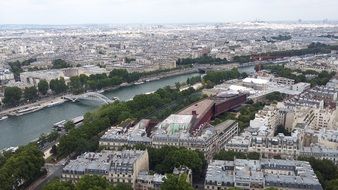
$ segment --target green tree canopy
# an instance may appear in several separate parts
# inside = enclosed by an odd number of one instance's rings
[[[208,81],[210,81],[215,84],[219,84],[223,82],[224,81],[239,78],[241,76],[238,70],[238,69],[235,68],[227,71],[210,71],[205,75],[203,79],[207,82]]]
[[[113,190],[113,187],[111,183],[104,178],[100,176],[94,175],[86,175],[82,177],[81,177],[79,181],[76,184],[75,190]]]
[[[328,181],[326,186],[326,190],[337,190],[338,188],[338,179],[336,179]]]
[[[59,69],[64,68],[71,67],[65,60],[59,59],[55,59],[57,60],[53,60],[52,63],[53,66],[51,67],[54,69]]]
[[[38,148],[35,144],[28,144],[28,145],[21,147],[6,160],[0,168],[0,187],[3,189],[18,189],[18,187],[22,181],[25,183],[29,183],[41,176],[43,174],[42,170],[41,170],[44,164],[43,154]]]
[[[50,88],[54,93],[59,94],[67,91],[67,87],[68,88],[63,77],[59,78],[61,79],[54,79],[50,81]]]
[[[38,98],[38,94],[37,94],[38,92],[35,86],[31,86],[33,87],[26,87],[24,90],[24,99],[26,100],[33,101],[37,99]]]
[[[52,181],[47,184],[43,189],[44,190],[132,190],[132,188],[130,184],[119,183],[113,184],[111,183],[103,177],[96,175],[86,175],[82,177],[81,177],[78,182],[74,184],[70,182],[61,181],[58,179]]]
[[[75,190],[75,185],[70,182],[61,181],[57,179],[55,180],[54,180],[48,183],[43,189],[44,190]]]
[[[166,177],[167,177],[164,181],[160,188],[162,190],[191,190],[195,189],[191,186],[191,184],[186,181],[187,179],[187,175],[185,174],[179,175],[167,174]]]
[[[47,81],[45,80],[40,80],[38,84],[38,90],[42,95],[46,95],[49,88],[49,85]]]
[[[12,106],[18,105],[20,101],[22,94],[22,90],[20,88],[16,87],[6,87],[5,89],[3,103],[4,101],[4,104]]]

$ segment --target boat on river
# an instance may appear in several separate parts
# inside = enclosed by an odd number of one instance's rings
[[[2,116],[0,116],[0,121],[3,120],[7,119],[9,117],[6,115]]]
[[[30,107],[26,107],[15,111],[10,114],[14,116],[19,116],[34,112],[39,110],[43,108],[42,106],[32,106]]]

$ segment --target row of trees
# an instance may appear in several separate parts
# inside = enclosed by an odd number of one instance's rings
[[[81,93],[87,90],[98,90],[107,87],[119,85],[126,81],[128,83],[133,82],[139,80],[142,75],[141,73],[128,73],[127,70],[123,69],[117,69],[110,72],[109,75],[103,74],[99,74],[87,76],[85,75],[75,76],[70,78],[70,82],[68,85],[70,89],[71,92],[77,94],[77,93]]]
[[[273,59],[285,57],[299,56],[311,54],[326,54],[331,52],[331,50],[338,50],[338,45],[328,45],[317,42],[318,43],[312,43],[308,45],[308,47],[302,49],[292,50],[275,51],[271,52],[263,53],[252,55],[235,56],[233,60],[235,62],[244,63],[252,61],[254,61],[253,57],[265,57],[265,59]]]
[[[322,85],[326,85],[326,83],[335,75],[335,71],[330,73],[326,71],[318,72],[311,70],[303,71],[299,70],[294,70],[287,68],[286,69],[284,65],[265,65],[261,67],[264,69],[269,70],[274,74],[278,76],[287,78],[294,79],[296,83],[301,82],[307,82],[311,84],[311,86]],[[307,74],[316,75],[316,77],[309,79],[306,78],[306,75],[309,75]],[[295,74],[295,71],[298,73],[299,74]]]
[[[242,63],[246,63],[255,60],[252,58],[256,56],[259,57],[264,57],[272,59],[277,58],[285,57],[300,56],[310,54],[323,54],[330,53],[332,49],[333,50],[338,50],[338,45],[328,45],[320,43],[316,42],[318,43],[313,43],[309,44],[307,48],[296,50],[290,50],[276,51],[264,53],[262,53],[254,55],[248,55],[234,56],[233,60],[231,61],[225,60],[227,59],[214,58],[210,56],[206,55],[196,58],[188,58],[178,59],[176,63],[179,65],[203,64],[226,64],[234,62]],[[291,39],[291,36],[285,35],[286,36],[280,35],[279,36],[275,36],[271,38],[275,40],[283,41]]]
[[[197,83],[202,81],[201,77],[199,76],[195,76],[197,77],[191,77],[187,79],[186,83],[189,85],[193,85]]]
[[[28,144],[28,145],[21,147],[14,153],[8,152],[3,153],[5,154],[0,154],[0,185],[1,189],[17,189],[22,186],[29,184],[36,179],[46,173],[42,168],[44,164],[43,154],[38,148],[36,144]]]
[[[269,56],[277,58],[280,57],[285,57],[300,56],[310,54],[323,54],[330,53],[332,49],[333,50],[337,50],[338,46],[330,45],[323,44],[318,42],[312,42],[307,48],[296,50],[291,50],[279,51],[269,52],[260,54],[258,55],[265,56]]]
[[[205,55],[197,58],[186,58],[178,59],[176,62],[177,65],[183,65],[200,64],[226,64],[230,62],[226,59],[216,58],[209,56]]]
[[[97,74],[88,76],[83,74],[78,76],[71,77],[69,82],[67,85],[63,77],[59,79],[52,79],[49,83],[45,80],[41,80],[35,88],[35,86],[26,88],[23,90],[17,87],[6,87],[4,95],[4,104],[8,106],[17,106],[22,100],[29,101],[34,101],[38,99],[40,95],[46,95],[49,89],[55,94],[59,94],[67,92],[71,92],[75,94],[83,93],[88,90],[98,90],[106,87],[115,86],[123,83],[124,82],[131,82],[136,81],[140,78],[142,74],[138,73],[129,73],[125,70],[121,69],[110,71],[109,75],[105,74]]]
[[[8,106],[17,106],[22,100],[29,101],[34,101],[38,99],[39,97],[39,93],[43,95],[47,94],[48,88],[48,82],[44,80],[42,80],[38,83],[38,87],[36,88],[35,86],[29,87],[27,87],[23,90],[17,87],[6,87],[5,89],[3,103]]]
[[[51,67],[54,69],[58,69],[71,67],[71,65],[64,60],[60,59],[55,59],[57,60],[53,60],[52,63],[53,66]]]
[[[204,82],[206,83],[206,87],[208,88],[212,88],[214,85],[219,84],[223,82],[228,80],[235,79],[246,76],[246,73],[240,73],[237,68],[232,68],[234,69],[223,71],[209,71],[203,78]]]
[[[132,187],[128,184],[119,183],[113,184],[111,183],[106,179],[100,176],[96,175],[86,175],[79,179],[79,181],[75,184],[70,182],[57,180],[52,181],[46,185],[43,189],[44,190],[132,190]]]
[[[215,154],[213,158],[216,160],[221,160],[234,161],[234,158],[239,159],[244,159],[259,160],[260,158],[260,154],[256,152],[248,152],[250,153],[239,152],[229,151],[221,150],[219,153]]]
[[[281,41],[286,41],[291,39],[292,37],[289,35],[280,35],[276,36],[272,36],[271,39]]]

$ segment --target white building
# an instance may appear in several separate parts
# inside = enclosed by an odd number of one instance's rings
[[[225,190],[231,187],[237,187],[243,189],[264,189],[270,187],[274,187],[283,190],[323,190],[312,168],[308,162],[291,160],[280,160],[270,159],[252,160],[236,159],[232,161],[213,160],[208,166],[205,181],[205,190]]]

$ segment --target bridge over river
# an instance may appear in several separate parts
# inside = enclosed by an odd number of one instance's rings
[[[106,104],[112,103],[117,100],[120,100],[116,97],[114,97],[111,99],[102,94],[95,92],[88,92],[83,94],[77,95],[67,95],[62,97],[65,99],[67,99],[73,102],[75,102],[79,100],[83,100],[96,101],[102,102]]]

